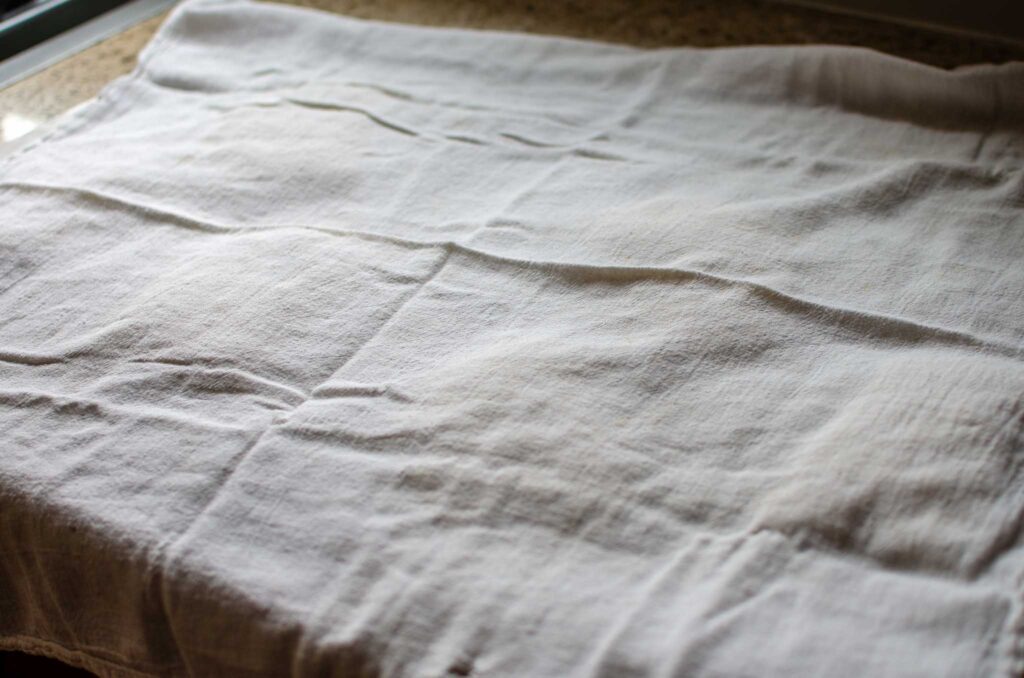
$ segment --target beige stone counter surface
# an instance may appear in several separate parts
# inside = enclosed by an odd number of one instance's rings
[[[1024,49],[981,40],[892,25],[867,19],[829,14],[799,7],[755,0],[285,0],[289,4],[326,10],[363,18],[428,25],[516,31],[571,36],[650,47],[681,46],[715,47],[760,44],[801,44],[826,43],[864,46],[944,68],[976,63],[1024,60]],[[165,17],[161,15],[104,41],[0,92],[1,140],[16,137],[96,95],[104,85],[134,68],[136,57]]]

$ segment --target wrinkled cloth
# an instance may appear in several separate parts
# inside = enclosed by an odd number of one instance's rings
[[[176,9],[129,77],[2,162],[0,178],[0,647],[49,654],[107,676],[833,676],[1015,676],[1024,669],[1024,433],[1024,63],[941,71],[861,49],[832,47],[644,50],[557,38],[386,25],[237,0],[193,0]]]

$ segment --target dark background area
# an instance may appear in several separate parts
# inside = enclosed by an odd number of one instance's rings
[[[92,678],[94,674],[83,670],[73,668],[56,661],[17,652],[0,652],[0,677],[5,678]]]

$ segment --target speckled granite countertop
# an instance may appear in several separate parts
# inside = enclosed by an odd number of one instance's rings
[[[851,17],[833,15],[807,9],[755,0],[282,0],[288,4],[333,11],[357,17],[411,23],[564,35],[651,47],[676,46],[731,46],[757,44],[796,44],[825,43],[859,45],[941,67],[1024,59],[1023,49]],[[105,84],[134,68],[135,58],[165,17],[157,17],[96,45],[0,92],[0,121],[9,122],[7,135],[46,121],[96,95]]]

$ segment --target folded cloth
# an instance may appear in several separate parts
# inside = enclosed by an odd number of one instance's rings
[[[1008,676],[1024,671],[1024,549],[1024,63],[942,71],[864,50],[832,47],[643,50],[554,38],[386,25],[237,0],[192,0],[177,8],[130,76],[2,163],[0,183],[0,647],[53,655],[106,676]]]

